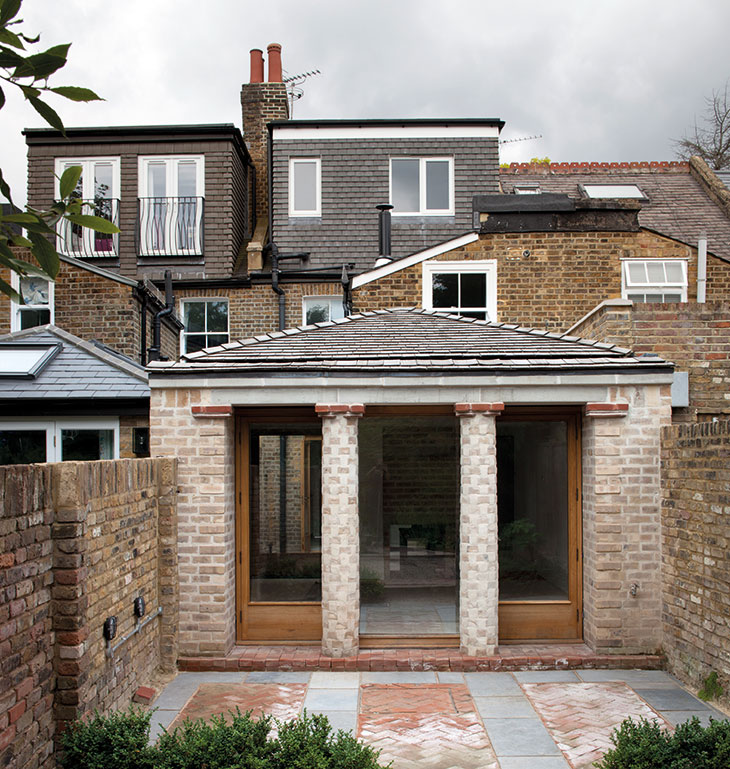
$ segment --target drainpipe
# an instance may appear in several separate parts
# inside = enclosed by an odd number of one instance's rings
[[[707,236],[702,234],[698,241],[698,255],[697,278],[697,303],[706,303],[706,279],[707,257]]]
[[[161,324],[163,318],[172,315],[174,308],[174,298],[172,290],[172,285],[171,270],[165,270],[165,291],[166,305],[164,309],[156,313],[153,322],[153,345],[149,348],[148,355],[148,361],[161,360],[165,360],[161,355]]]
[[[141,315],[140,323],[141,327],[141,336],[140,361],[142,366],[146,366],[147,362],[147,303],[148,299],[146,291],[142,290],[141,307],[140,311]]]
[[[351,316],[352,312],[352,294],[351,290],[352,286],[352,280],[348,273],[348,268],[346,264],[343,264],[342,269],[341,281],[343,289],[343,296],[342,303],[345,318]]]

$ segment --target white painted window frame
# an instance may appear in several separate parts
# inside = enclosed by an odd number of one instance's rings
[[[492,322],[497,322],[497,260],[462,261],[428,261],[423,263],[422,288],[422,306],[426,309],[442,312],[451,312],[450,308],[433,308],[432,277],[435,273],[482,273],[486,275],[486,299],[487,303],[485,308],[488,320]],[[482,309],[480,308],[467,308],[471,309]]]
[[[321,157],[315,157],[297,156],[289,158],[288,171],[288,212],[290,217],[297,218],[304,218],[321,217],[322,213],[321,184]],[[315,164],[315,201],[316,205],[314,210],[306,210],[296,209],[295,204],[295,177],[297,164]]]
[[[399,212],[393,209],[392,216],[402,217],[425,216],[451,216],[455,214],[454,156],[390,156],[389,161],[389,202],[393,204],[393,161],[406,160],[419,160],[419,211],[409,212]],[[427,194],[426,175],[426,164],[430,161],[448,162],[449,208],[445,209],[426,209]]]
[[[48,279],[49,289],[49,301],[48,305],[22,305],[11,299],[11,332],[21,331],[21,314],[24,309],[50,309],[50,315],[49,323],[53,324],[55,321],[55,282]],[[15,272],[11,272],[11,286],[16,292],[20,293],[20,278]]]
[[[641,292],[645,293],[670,291],[674,292],[681,291],[681,297],[680,302],[684,303],[688,302],[688,263],[686,259],[642,259],[628,258],[622,260],[622,299],[630,299],[629,294]],[[631,283],[629,277],[629,264],[647,264],[649,263],[667,263],[678,264],[682,265],[683,279],[682,284],[669,282],[659,283]]]
[[[190,303],[211,302],[225,302],[227,307],[227,312],[226,316],[227,322],[226,334],[229,342],[231,337],[230,330],[230,310],[231,308],[230,297],[226,296],[202,296],[200,297],[187,297],[180,300],[179,309],[179,317],[184,325],[185,317],[185,305]],[[187,350],[187,345],[186,341],[188,332],[184,327],[180,332],[180,350],[181,354],[186,354]],[[222,332],[209,332],[207,331],[203,332],[207,336],[211,333],[224,333]],[[202,332],[190,332],[194,335],[198,335]]]
[[[342,297],[335,295],[308,295],[302,297],[302,325],[306,325],[307,306],[309,302],[328,302],[330,310],[328,320],[332,320],[332,306],[337,304],[342,312],[336,319],[344,317],[344,310],[342,306]]]
[[[46,462],[56,462],[63,461],[61,456],[62,444],[61,437],[62,431],[71,429],[82,430],[113,430],[113,459],[118,459],[120,450],[120,430],[118,418],[99,419],[98,417],[89,417],[79,416],[60,419],[42,420],[19,417],[0,420],[0,431],[6,430],[27,431],[46,431]]]

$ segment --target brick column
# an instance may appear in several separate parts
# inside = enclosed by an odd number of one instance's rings
[[[470,656],[494,654],[498,643],[498,535],[496,441],[495,418],[504,408],[504,403],[460,403],[455,405],[455,412],[461,422],[460,487],[460,583],[459,612],[461,649]]]
[[[322,419],[322,647],[324,654],[335,657],[347,656],[357,651],[359,631],[359,522],[358,499],[358,440],[357,421],[364,413],[364,405],[316,404],[316,411]]]

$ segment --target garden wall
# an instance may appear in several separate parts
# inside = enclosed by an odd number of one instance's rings
[[[717,672],[727,695],[730,684],[730,575],[728,556],[730,542],[730,421],[719,421],[673,426],[664,429],[662,436],[662,471],[663,609],[664,647],[670,671],[695,689],[713,671]]]
[[[139,684],[146,684],[159,668],[173,670],[177,655],[177,559],[176,464],[174,459],[144,459],[0,467],[0,766],[12,769],[52,768],[54,736],[71,720],[94,710],[127,706]],[[105,617],[117,616],[118,631],[112,645],[134,629],[133,599],[142,595],[150,621],[110,657],[101,631]]]

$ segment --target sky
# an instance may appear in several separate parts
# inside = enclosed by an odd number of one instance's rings
[[[21,29],[28,35],[40,33],[42,47],[71,42],[68,65],[52,77],[51,85],[82,85],[93,89],[106,101],[79,105],[54,96],[48,98],[68,127],[158,124],[233,123],[241,128],[240,86],[249,79],[249,50],[280,42],[285,77],[319,69],[321,74],[306,79],[303,97],[294,103],[294,119],[461,117],[499,118],[505,121],[500,152],[501,163],[548,157],[553,161],[626,161],[675,159],[672,139],[680,138],[702,116],[705,98],[730,78],[730,1],[717,0],[517,0],[497,2],[493,0],[258,0],[23,0]],[[5,88],[7,103],[0,113],[0,165],[18,203],[25,203],[25,144],[21,132],[24,127],[43,127],[43,121],[21,97]]]

